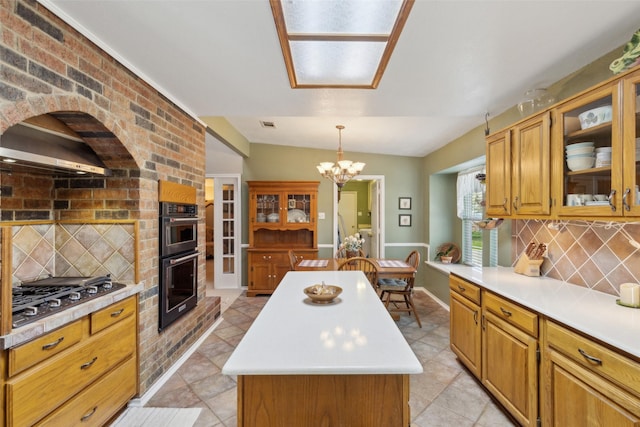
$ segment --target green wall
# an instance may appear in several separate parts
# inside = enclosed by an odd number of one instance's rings
[[[422,204],[415,202],[421,199],[424,189],[421,170],[421,158],[398,156],[346,152],[344,158],[367,163],[362,175],[384,175],[385,201],[385,240],[387,244],[400,244],[402,246],[386,249],[386,256],[404,259],[409,252],[417,247],[416,242],[423,242],[424,226]],[[250,150],[251,155],[243,161],[243,209],[242,218],[248,218],[248,189],[245,181],[258,180],[290,180],[319,181],[318,212],[325,212],[325,219],[318,222],[319,257],[332,257],[334,252],[333,247],[325,247],[333,244],[333,193],[334,183],[321,177],[317,171],[316,166],[319,162],[335,160],[335,151],[264,144],[251,144]],[[411,197],[413,202],[411,211],[398,211],[398,197]],[[398,222],[398,213],[412,213],[412,227],[399,227]],[[243,243],[248,243],[248,222],[243,220]],[[246,271],[246,254],[243,258],[243,271]]]
[[[483,124],[424,157],[419,158],[361,153],[345,153],[345,158],[365,162],[366,166],[363,175],[383,175],[385,184],[385,228],[386,256],[390,258],[404,258],[412,248],[420,250],[423,262],[427,256],[424,243],[430,244],[432,258],[437,246],[446,241],[461,242],[461,221],[456,217],[455,186],[457,169],[485,156],[485,137]],[[334,248],[325,247],[333,243],[333,184],[317,174],[316,163],[335,159],[335,151],[251,143],[243,166],[243,180],[320,180],[318,203],[319,212],[324,212],[327,219],[319,220],[318,229],[319,257],[332,257]],[[547,89],[560,101],[612,76],[608,66],[612,60],[620,56],[623,48],[618,48],[589,65],[564,78]],[[449,303],[447,276],[421,263],[416,282],[417,286],[423,286],[443,301]],[[511,221],[505,221],[499,232],[499,265],[511,266]],[[510,126],[521,119],[515,107],[489,118],[489,126],[492,133]],[[399,211],[398,206],[398,197],[412,197],[412,211]],[[398,217],[399,213],[410,213],[412,217],[412,227],[398,227]],[[247,218],[247,187],[243,186],[243,218]],[[247,221],[243,221],[243,244],[248,242]],[[242,262],[246,272],[246,256]]]

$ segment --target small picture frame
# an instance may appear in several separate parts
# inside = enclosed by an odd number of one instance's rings
[[[288,202],[288,209],[295,209],[296,207],[296,200],[294,199],[289,199]]]
[[[413,217],[409,214],[400,214],[399,217],[399,226],[404,227],[411,227],[411,223],[412,221],[411,217]]]
[[[411,198],[409,197],[400,197],[399,200],[399,209],[404,210],[410,210],[411,208]]]

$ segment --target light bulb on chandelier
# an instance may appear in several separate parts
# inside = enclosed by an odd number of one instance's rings
[[[361,173],[366,163],[352,161],[343,159],[343,152],[341,142],[341,131],[345,128],[342,124],[336,126],[339,132],[339,145],[337,155],[337,160],[335,164],[331,162],[321,162],[317,167],[320,174],[325,178],[332,180],[337,186],[340,191],[345,183]]]

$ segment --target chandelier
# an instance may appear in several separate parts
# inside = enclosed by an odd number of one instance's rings
[[[320,174],[324,177],[333,181],[337,186],[340,191],[345,183],[361,173],[366,163],[358,162],[354,162],[343,159],[343,152],[341,142],[341,131],[345,128],[342,124],[336,126],[339,132],[339,145],[337,155],[337,160],[336,164],[329,162],[321,162],[317,167]]]

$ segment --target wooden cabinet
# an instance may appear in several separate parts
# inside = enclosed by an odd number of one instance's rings
[[[247,296],[254,296],[258,294],[269,294],[273,292],[278,284],[290,269],[287,252],[281,251],[256,250],[249,252],[249,282]]]
[[[620,95],[621,82],[614,82],[589,91],[559,106],[556,111],[558,124],[554,129],[554,166],[557,178],[554,183],[554,195],[559,216],[590,217],[619,217],[624,215],[623,202],[624,188],[622,169],[623,156],[621,100]],[[570,170],[567,159],[567,146],[573,154],[577,143],[591,142],[596,152],[605,149],[610,151],[610,157],[606,160],[595,159],[591,167]],[[583,130],[579,118],[580,114],[590,115],[595,109],[612,108],[608,118],[593,125],[589,124]],[[594,195],[604,198],[600,201],[587,200]],[[576,199],[576,195],[590,195],[583,199]],[[585,153],[580,155],[593,155],[593,153]]]
[[[640,363],[614,351],[550,320],[545,320],[544,325],[544,338],[543,377],[545,396],[542,412],[544,425],[569,427],[576,426],[640,426]]]
[[[549,111],[545,111],[510,128],[487,137],[486,213],[490,217],[549,215],[551,203],[550,190],[550,128],[551,124]]]
[[[550,147],[551,143],[550,134],[550,113],[547,111],[517,124],[513,129],[512,188],[513,212],[517,215],[548,215],[550,211],[551,200],[550,195]]]
[[[610,79],[580,93],[546,110],[486,137],[486,214],[491,217],[534,218],[548,217],[565,219],[574,218],[634,218],[640,216],[640,108],[640,68]],[[567,147],[574,151],[579,143],[592,143],[596,151],[610,150],[610,158],[603,154],[596,158],[593,165],[585,168],[569,167],[567,163]],[[587,115],[587,122],[597,116],[596,108],[610,107],[610,113],[600,121],[580,125],[580,114]],[[583,150],[570,155],[590,155]]]
[[[535,426],[538,419],[538,319],[537,315],[505,299],[483,290],[482,360],[482,383],[522,426]]]
[[[457,355],[459,359],[477,378],[481,378],[481,324],[480,291],[479,287],[454,275],[450,275],[449,281],[450,293],[450,348]]]
[[[137,297],[130,297],[29,342],[7,350],[8,372],[5,388],[6,394],[6,426],[52,425],[102,425],[118,412],[137,391]]]
[[[511,215],[511,130],[505,130],[489,136],[486,141],[486,214],[491,217],[503,217]]]
[[[305,253],[306,258],[317,258],[317,203],[318,181],[249,181],[249,238],[248,261],[248,296],[254,296],[258,294],[271,294],[289,268],[287,251],[291,249]]]
[[[538,419],[538,315],[503,298],[483,290],[478,286],[451,274],[449,279],[450,295],[450,347],[459,359],[483,384],[486,388],[522,426],[535,425]]]

